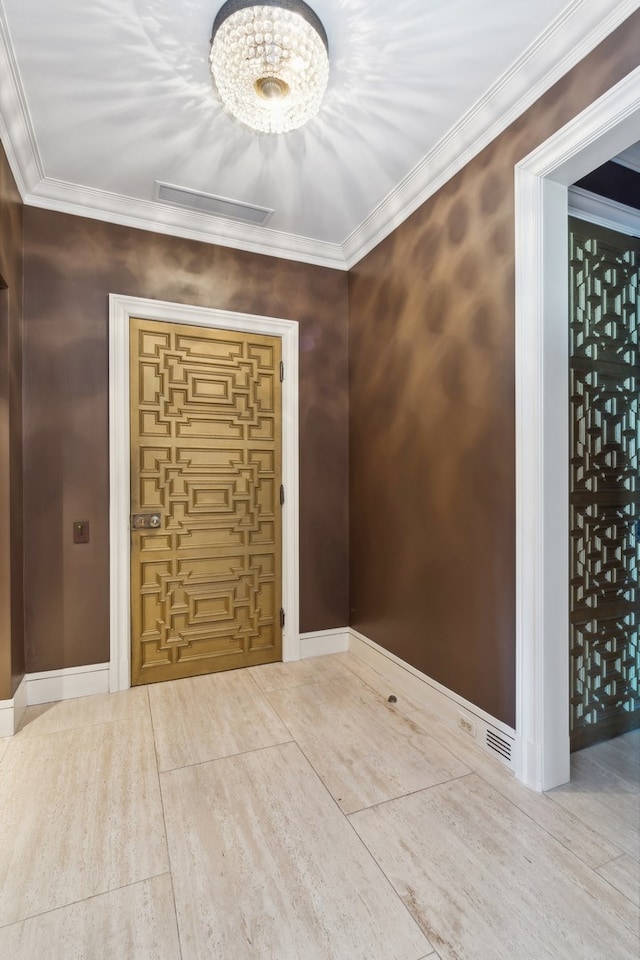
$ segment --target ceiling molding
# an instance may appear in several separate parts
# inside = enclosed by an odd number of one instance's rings
[[[4,9],[0,0],[0,135],[23,201],[29,205],[248,251],[344,270],[350,269],[409,216],[640,6],[640,0],[574,0],[485,94],[340,245],[181,209],[165,204],[132,198],[45,177],[7,26]]]
[[[239,222],[162,203],[136,199],[45,177],[24,199],[26,205],[112,223],[130,227],[224,246],[249,252],[343,270],[347,269],[340,245]]]
[[[0,0],[0,137],[13,175],[23,200],[45,176],[38,148],[34,130],[21,81],[8,28],[2,0]]]
[[[404,221],[543,95],[552,86],[602,41],[640,6],[640,0],[599,0],[574,0],[487,92],[354,231],[345,240],[342,245],[348,268],[352,267]]]
[[[637,173],[640,173],[640,149],[637,144],[636,145],[621,153],[617,156],[612,158],[614,162]]]
[[[574,217],[635,237],[640,237],[640,210],[605,197],[594,194],[581,188],[572,186],[568,189],[569,209],[569,214]]]

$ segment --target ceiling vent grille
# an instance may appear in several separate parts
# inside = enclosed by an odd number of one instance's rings
[[[499,755],[505,761],[510,764],[512,759],[512,744],[510,740],[491,728],[487,727],[486,732],[486,744],[488,748]]]
[[[213,216],[258,225],[264,225],[272,214],[274,210],[249,204],[156,181],[156,199],[163,202],[187,208]]]

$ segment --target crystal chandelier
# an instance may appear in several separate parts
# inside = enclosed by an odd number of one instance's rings
[[[318,113],[327,84],[329,68],[327,35],[319,19],[303,0],[263,0],[257,5],[254,0],[228,0],[221,8],[214,21],[210,57],[212,75],[220,97],[227,110],[240,122],[257,131],[269,133],[283,133],[300,127]]]

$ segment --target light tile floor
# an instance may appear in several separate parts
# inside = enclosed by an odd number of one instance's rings
[[[524,789],[500,763],[406,697],[390,705],[388,682],[349,653],[290,664],[278,664],[28,709],[21,731],[9,741],[0,741],[0,957],[19,960],[383,960],[636,960],[640,952],[639,916],[640,731],[574,756],[572,783],[541,796]]]

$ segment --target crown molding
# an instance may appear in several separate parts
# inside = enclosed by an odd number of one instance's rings
[[[595,194],[578,187],[570,187],[568,191],[569,203],[569,215],[637,238],[640,237],[640,210],[635,208]]]
[[[145,230],[341,270],[349,270],[449,180],[639,7],[640,0],[574,0],[485,94],[342,243],[332,243],[224,219],[49,178],[45,176],[6,21],[3,5],[0,0],[0,136],[13,174],[25,204]]]
[[[630,148],[613,158],[613,161],[620,165],[637,173],[640,173],[640,150],[636,146],[635,150]]]
[[[44,171],[39,152],[36,138],[20,77],[9,32],[2,0],[0,0],[0,140],[5,150],[8,162],[20,193],[24,199],[44,177]]]
[[[23,198],[26,205],[145,230],[228,247],[262,255],[298,261],[341,270],[347,269],[340,245],[234,221],[162,203],[137,199],[49,178],[43,178],[37,186]]]
[[[348,270],[354,266],[541,97],[549,89],[637,9],[640,5],[640,0],[574,0],[433,148],[343,242],[342,246]]]

